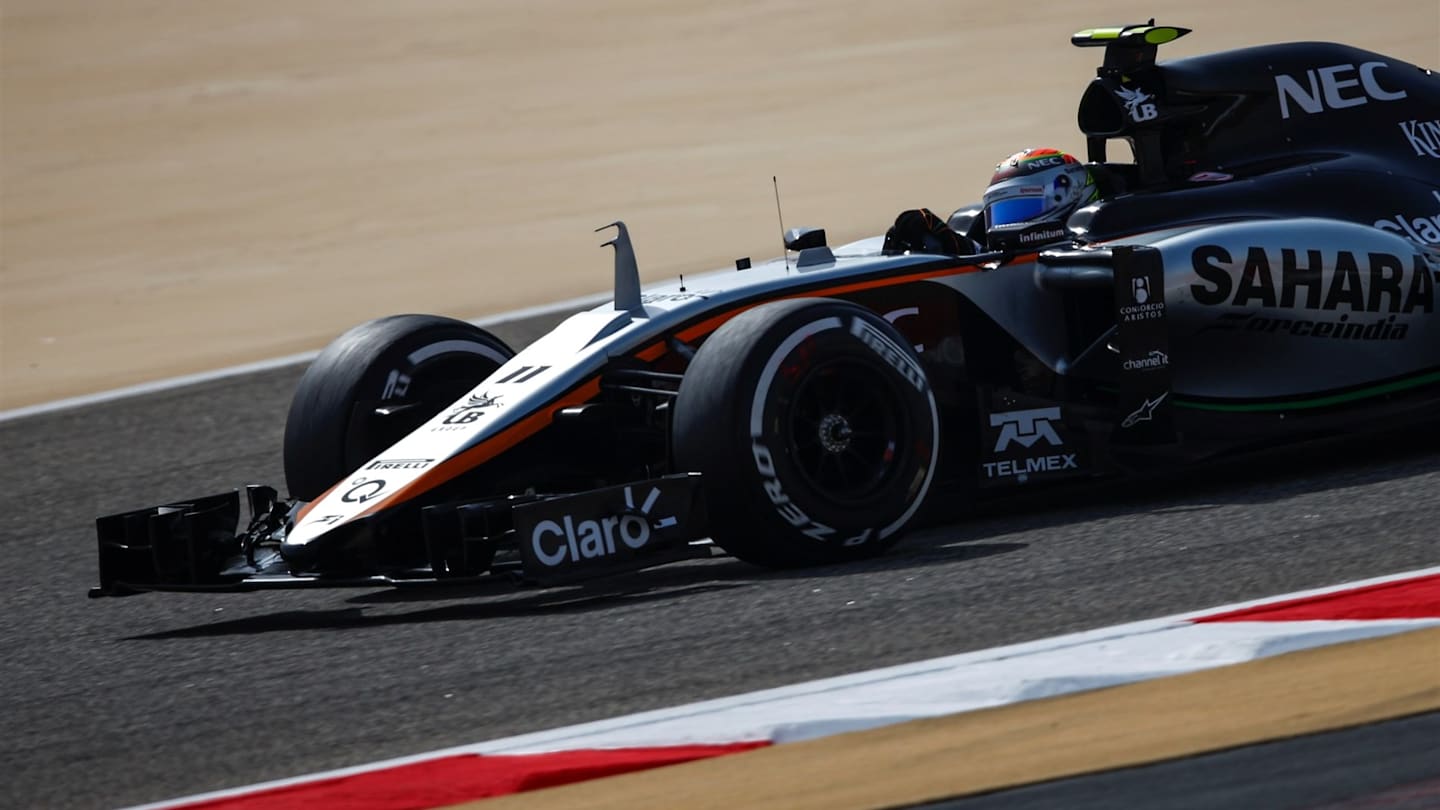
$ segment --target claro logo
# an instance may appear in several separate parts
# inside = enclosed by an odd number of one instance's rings
[[[1401,235],[1422,243],[1433,245],[1440,245],[1440,212],[1432,215],[1412,216],[1404,214],[1396,214],[1389,218],[1376,221],[1374,227]],[[1436,200],[1440,203],[1440,191],[1433,191]]]
[[[619,555],[628,556],[650,544],[654,531],[665,530],[678,525],[674,515],[653,519],[652,513],[661,494],[659,487],[652,487],[642,503],[637,506],[633,489],[627,486],[624,491],[625,506],[623,514],[583,519],[566,513],[557,519],[542,520],[531,529],[530,546],[536,559],[544,566],[554,567]]]
[[[638,550],[646,546],[651,536],[651,528],[647,519],[636,515],[612,516],[576,522],[572,515],[563,515],[560,521],[546,520],[539,522],[532,531],[531,544],[537,559],[546,566],[555,567],[566,563],[616,555],[617,541],[632,550]]]
[[[1327,109],[1333,110],[1361,106],[1372,100],[1386,102],[1407,98],[1407,91],[1385,88],[1376,75],[1383,68],[1389,70],[1388,62],[1372,61],[1358,65],[1348,64],[1335,65],[1307,70],[1302,77],[1280,74],[1274,77],[1283,120],[1292,117],[1292,104],[1305,114],[1318,114]]]

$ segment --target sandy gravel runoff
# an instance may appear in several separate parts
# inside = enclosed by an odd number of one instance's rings
[[[779,253],[770,176],[780,176],[787,225],[822,224],[839,240],[878,233],[904,207],[947,209],[977,198],[995,161],[1019,147],[1044,144],[1081,151],[1073,109],[1099,55],[1065,44],[1074,29],[1156,18],[1197,32],[1165,49],[1171,57],[1280,40],[1337,39],[1431,66],[1440,66],[1440,1],[1132,2],[1081,0],[1046,7],[965,0],[745,0],[723,3],[634,0],[5,0],[0,31],[3,275],[0,281],[0,409],[314,348],[360,320],[404,310],[472,316],[606,289],[610,262],[591,229],[619,217],[629,221],[646,279],[723,266],[737,256]]]

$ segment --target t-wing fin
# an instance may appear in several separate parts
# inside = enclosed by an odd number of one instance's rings
[[[616,236],[611,240],[606,242],[601,246],[613,246],[615,250],[614,267],[614,308],[618,311],[628,312],[635,317],[647,317],[641,298],[640,283],[637,263],[626,225],[621,220],[596,229],[597,233],[611,227],[617,228]]]

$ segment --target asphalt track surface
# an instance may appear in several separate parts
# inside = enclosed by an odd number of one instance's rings
[[[995,792],[987,795],[919,806],[927,810],[1100,810],[1119,807],[1148,808],[1155,810],[1231,810],[1235,808],[1265,808],[1269,810],[1425,810],[1440,806],[1440,757],[1436,757],[1436,741],[1440,739],[1440,714],[1430,713],[1397,720],[1249,746],[1142,767],[1130,768]]]
[[[297,367],[0,424],[5,619],[0,628],[1,761],[6,765],[0,805],[18,807],[114,807],[246,784],[752,690],[1423,567],[1440,563],[1440,438],[1433,429],[1333,443],[1217,465],[1180,475],[1086,486],[1065,494],[1015,498],[956,524],[923,530],[885,558],[860,565],[795,573],[766,572],[726,558],[678,564],[585,587],[479,596],[471,592],[330,591],[85,599],[95,579],[93,516],[217,491],[248,482],[283,482],[279,443]],[[548,325],[536,320],[500,331],[522,344]]]

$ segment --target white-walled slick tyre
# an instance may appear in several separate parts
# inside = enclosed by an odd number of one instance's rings
[[[352,328],[321,351],[298,383],[286,421],[283,457],[290,497],[313,501],[337,481],[409,433],[479,383],[515,354],[504,342],[482,329],[467,322],[439,316],[406,314],[375,319]]]
[[[860,306],[828,299],[801,299],[761,305],[732,319],[707,339],[686,371],[675,406],[671,440],[678,469],[702,472],[713,539],[737,558],[774,568],[838,562],[872,556],[893,545],[920,508],[934,475],[939,445],[939,419],[933,391],[908,342],[884,319]]]

